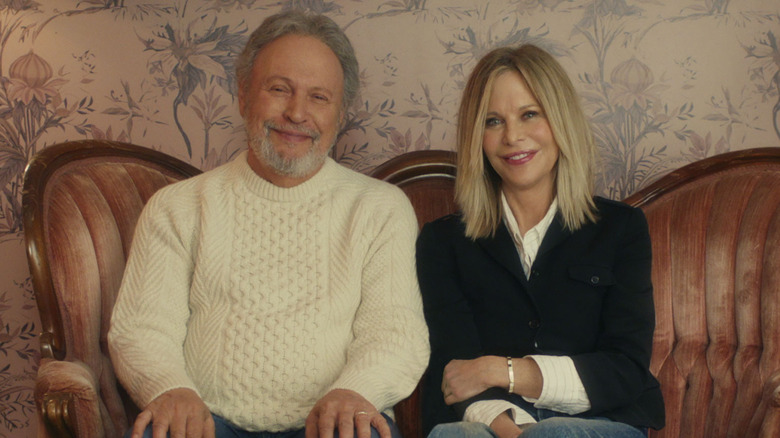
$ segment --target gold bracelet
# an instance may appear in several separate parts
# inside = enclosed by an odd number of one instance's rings
[[[515,385],[513,367],[512,357],[507,357],[508,374],[509,378],[508,392],[513,394],[514,388],[514,383]]]

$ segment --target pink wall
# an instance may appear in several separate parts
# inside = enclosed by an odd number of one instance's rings
[[[418,149],[452,149],[457,102],[466,76],[480,56],[494,46],[532,42],[555,53],[572,76],[594,125],[602,156],[600,193],[619,200],[667,172],[692,161],[724,151],[780,144],[780,47],[780,4],[775,0],[381,0],[366,1],[279,0],[0,0],[0,186],[4,192],[0,202],[0,394],[0,436],[33,436],[35,427],[31,390],[36,367],[38,320],[23,249],[21,223],[21,185],[23,168],[34,152],[59,141],[87,138],[113,138],[159,149],[206,169],[225,162],[244,146],[230,62],[251,30],[269,14],[288,7],[301,6],[330,15],[352,37],[361,65],[363,93],[333,154],[344,164],[364,172],[402,152]]]

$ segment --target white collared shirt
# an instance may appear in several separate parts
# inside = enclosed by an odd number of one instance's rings
[[[531,355],[527,356],[537,362],[543,377],[542,392],[539,399],[524,397],[526,401],[533,403],[536,408],[553,410],[573,415],[589,410],[590,403],[581,380],[570,357],[562,356]],[[515,218],[502,191],[501,198],[503,219],[515,244],[526,278],[529,278],[533,264],[540,248],[542,241],[557,213],[557,198],[553,200],[544,218],[524,235],[521,234]],[[486,400],[471,404],[467,409],[464,416],[465,421],[479,422],[489,426],[500,413],[508,411],[517,425],[537,422],[531,415],[512,403],[502,400]]]

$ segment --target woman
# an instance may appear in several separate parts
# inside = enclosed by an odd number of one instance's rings
[[[654,309],[650,276],[651,248],[646,221],[640,209],[593,196],[594,141],[570,79],[551,55],[533,45],[493,50],[480,61],[468,80],[459,112],[456,199],[461,212],[425,225],[417,243],[418,272],[430,334],[432,352],[423,400],[423,418],[430,437],[484,436],[515,437],[563,436],[645,437],[647,427],[660,428],[664,423],[664,407],[659,385],[649,371],[654,322]]]

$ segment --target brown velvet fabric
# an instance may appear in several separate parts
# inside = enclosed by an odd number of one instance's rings
[[[747,151],[720,156],[679,169],[626,201],[642,207],[648,220],[653,247],[653,279],[657,321],[651,370],[660,380],[666,404],[666,428],[649,433],[651,437],[780,437],[778,390],[780,364],[780,147],[769,150]]]
[[[653,245],[653,276],[657,323],[651,369],[659,378],[666,402],[667,425],[662,431],[652,431],[650,437],[780,437],[780,147],[725,154],[677,170],[625,201],[642,207],[647,216]],[[26,175],[24,197],[26,242],[44,332],[41,337],[43,356],[35,391],[40,412],[48,412],[43,403],[69,407],[69,416],[57,423],[81,437],[118,436],[136,413],[116,383],[106,346],[107,325],[139,212],[152,193],[164,185],[198,173],[197,169],[152,151],[116,143],[89,141],[49,147],[31,163]],[[454,153],[442,151],[425,151],[406,154],[379,167],[372,175],[400,186],[410,198],[421,224],[453,211]],[[396,407],[397,420],[405,438],[420,438],[419,389]],[[50,428],[40,428],[40,436],[49,436]]]
[[[44,332],[41,337],[43,357],[36,384],[35,398],[43,424],[39,428],[39,436],[55,436],[71,434],[84,437],[113,437],[123,435],[136,409],[125,397],[115,378],[106,343],[111,312],[121,280],[136,221],[146,201],[160,187],[198,173],[197,169],[159,153],[138,147],[109,142],[84,141],[51,146],[34,158],[25,176],[25,233],[31,270]]]

